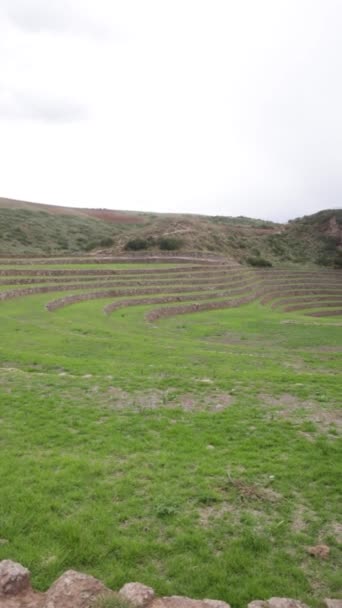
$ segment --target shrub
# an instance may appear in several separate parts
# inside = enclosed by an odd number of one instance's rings
[[[322,253],[318,255],[315,260],[315,263],[322,266],[328,266],[332,265],[332,257],[325,253]]]
[[[246,260],[247,263],[252,266],[257,267],[271,267],[272,265],[272,263],[264,258],[260,257],[248,257]]]
[[[82,245],[80,242],[80,247],[86,251],[90,251],[96,248],[98,245],[97,241],[90,241]]]
[[[326,236],[321,240],[323,240],[324,248],[326,252],[335,252],[339,244],[339,237],[331,236]]]
[[[87,241],[89,242],[84,243],[84,240],[80,238],[76,239],[80,247],[86,251],[89,251],[94,249],[98,247],[108,247],[114,244],[113,238],[109,237],[104,237],[104,238],[97,240]]]
[[[142,238],[135,238],[137,239],[132,239],[127,242],[125,246],[125,250],[132,250],[136,251],[140,250],[144,250],[151,246],[150,242],[146,239]]]
[[[174,238],[170,237],[161,237],[159,240],[159,248],[162,250],[176,250],[180,248],[183,242],[179,239]]]
[[[336,255],[333,261],[335,269],[336,268],[342,268],[342,251],[339,251]]]
[[[106,238],[102,238],[99,242],[99,246],[104,247],[109,247],[113,245],[114,243],[114,242],[113,238],[109,237],[104,237]]]

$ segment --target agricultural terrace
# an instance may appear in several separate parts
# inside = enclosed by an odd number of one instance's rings
[[[88,572],[115,589],[131,579],[153,586],[158,594],[225,599],[238,608],[252,599],[276,596],[296,597],[317,608],[324,597],[334,597],[338,594],[341,533],[339,491],[341,415],[338,407],[342,390],[337,378],[341,363],[342,271],[289,268],[251,269],[222,259],[174,257],[156,258],[2,259],[0,266],[1,513],[0,522],[0,559],[11,558],[30,567],[34,586],[44,590],[68,567]],[[330,547],[328,559],[313,558],[306,549],[322,542]]]

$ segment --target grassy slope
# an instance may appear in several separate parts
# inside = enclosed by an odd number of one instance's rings
[[[14,209],[2,208],[0,212],[0,255],[11,255],[16,256],[25,254],[34,255],[45,255],[54,254],[63,255],[83,252],[97,245],[110,244],[114,236],[121,233],[124,229],[124,225],[114,226],[101,221],[84,216],[72,215],[52,215],[45,211],[32,211],[28,209]]]
[[[122,253],[128,241],[138,238],[143,239],[148,247],[144,252],[155,253],[160,252],[159,245],[160,238],[175,239],[180,252],[210,252],[226,255],[242,263],[249,258],[265,258],[273,263],[314,263],[332,265],[341,257],[342,237],[342,211],[335,210],[327,211],[283,225],[247,218],[211,217],[175,214],[130,213],[100,210],[65,208],[0,199],[0,255],[63,255],[102,250],[105,246],[107,252]]]
[[[63,571],[70,567],[93,573],[115,588],[132,579],[153,585],[158,593],[227,599],[235,608],[246,605],[250,599],[283,596],[297,597],[316,607],[322,598],[338,595],[339,540],[339,490],[337,483],[341,452],[336,423],[340,389],[338,374],[340,362],[341,326],[337,320],[313,320],[295,313],[285,315],[257,304],[230,310],[171,318],[154,325],[145,324],[142,308],[127,309],[106,317],[101,313],[105,301],[89,302],[48,314],[42,306],[51,298],[49,294],[0,303],[1,340],[0,346],[1,418],[1,529],[0,558],[18,559],[33,571],[33,583],[44,589]],[[328,561],[315,560],[307,555],[306,547],[324,541],[332,550]]]
[[[272,235],[268,240],[275,254],[282,256],[284,252],[291,252],[292,259],[301,263],[310,261],[320,265],[324,265],[328,266],[334,264],[342,268],[342,210],[325,210],[312,215],[303,217],[293,221],[288,224],[286,230],[276,238]]]

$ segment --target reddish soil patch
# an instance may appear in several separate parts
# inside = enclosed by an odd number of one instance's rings
[[[94,209],[83,209],[82,211],[84,215],[91,216],[103,221],[113,223],[136,224],[140,224],[145,223],[145,219],[143,216],[127,213],[108,210]]]

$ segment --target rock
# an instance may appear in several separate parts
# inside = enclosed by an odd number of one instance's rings
[[[164,597],[156,599],[153,603],[151,608],[214,608],[230,608],[229,604],[219,600],[212,600],[208,599],[202,600],[197,600],[182,596],[172,596],[168,597]]]
[[[314,557],[320,558],[323,559],[327,559],[330,553],[330,549],[327,545],[323,544],[319,544],[319,545],[308,547],[307,552]]]
[[[107,598],[113,598],[113,605],[120,605],[119,598],[123,608],[126,600],[128,608],[147,608],[230,608],[229,604],[221,600],[206,599],[202,600],[191,599],[183,596],[156,597],[152,588],[136,582],[127,583],[117,594],[106,587],[103,583],[95,578],[73,570],[68,570],[54,583],[46,593],[42,593],[33,591],[30,584],[30,572],[21,565],[10,560],[2,560],[0,564],[0,608],[94,608],[98,599]],[[256,600],[249,603],[247,608],[308,608],[305,604],[297,600],[287,598],[273,597],[266,601]],[[342,600],[336,599],[324,599],[326,608],[342,608]]]
[[[324,599],[324,603],[327,608],[342,608],[342,600],[340,599],[326,599],[328,598]]]
[[[223,601],[219,600],[208,599],[204,599],[203,602],[208,606],[210,606],[210,608],[230,608],[230,605],[227,603]]]
[[[297,600],[287,598],[273,597],[266,601],[258,600],[253,601],[248,604],[248,608],[309,608],[305,604]]]
[[[203,602],[194,600],[186,597],[180,596],[171,596],[169,597],[162,597],[155,600],[152,605],[152,608],[205,608],[205,604]]]
[[[1,608],[43,608],[44,595],[45,594],[31,591],[26,591],[15,596],[2,596],[0,600],[0,604]]]
[[[101,594],[110,593],[109,589],[105,587],[103,583],[91,576],[83,574],[73,570],[68,570],[59,578],[55,582],[46,593],[45,600],[42,608],[88,608],[94,599]]]
[[[31,588],[30,581],[30,571],[22,566],[22,565],[11,560],[2,560],[0,563],[0,596],[9,595],[16,595]]]
[[[119,594],[126,599],[131,602],[137,607],[142,608],[149,604],[153,601],[155,597],[155,593],[153,589],[140,583],[135,582],[131,582],[126,584],[120,589]]]
[[[267,603],[268,608],[308,608],[307,605],[297,600],[292,599],[288,598],[273,597],[268,600]]]

